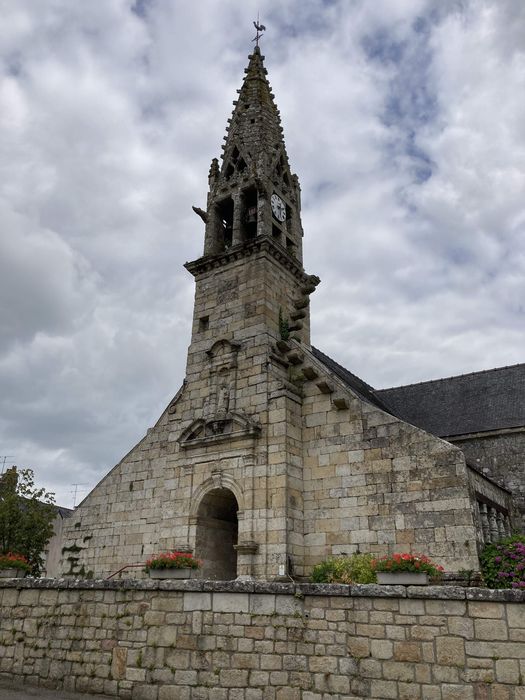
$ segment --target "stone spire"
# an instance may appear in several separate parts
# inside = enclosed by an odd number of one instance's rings
[[[234,152],[236,148],[242,151],[245,158],[251,166],[258,166],[262,156],[269,156],[269,160],[280,150],[286,155],[279,112],[274,101],[274,96],[267,78],[267,71],[263,63],[264,57],[257,46],[249,58],[249,65],[245,70],[246,74],[238,98],[234,103],[235,107],[227,129],[227,134],[225,138],[222,173],[225,174],[232,165],[232,153],[234,160],[238,159]]]
[[[291,174],[279,114],[269,82],[260,49],[257,45],[250,57],[238,98],[234,103],[234,111],[228,123],[220,168],[216,159],[212,161],[209,178],[209,190],[206,217],[205,256],[217,255],[234,246],[240,246],[260,236],[270,237],[293,257],[300,261],[302,256],[302,229],[300,219],[300,189],[297,177]]]

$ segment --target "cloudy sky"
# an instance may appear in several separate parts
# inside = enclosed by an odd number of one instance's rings
[[[267,31],[261,44],[282,118],[290,161],[302,184],[306,271],[323,279],[312,300],[312,342],[377,388],[525,362],[525,4],[518,0],[179,0],[0,0],[0,437],[0,454],[10,463],[34,468],[38,482],[56,492],[59,504],[72,506],[74,483],[82,497],[152,425],[182,382],[192,314],[193,279],[181,266],[202,253],[203,227],[190,205],[205,205],[208,167],[220,146],[254,36],[252,21],[259,10]]]

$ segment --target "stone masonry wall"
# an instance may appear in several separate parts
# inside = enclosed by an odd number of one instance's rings
[[[358,586],[193,581],[141,582],[7,580],[0,582],[0,677],[49,687],[106,694],[129,700],[342,700],[394,698],[404,700],[525,700],[525,592],[446,587]]]
[[[458,448],[355,397],[336,376],[327,374],[313,356],[306,352],[304,362],[320,376],[303,384],[304,500],[304,525],[305,571],[309,572],[314,564],[328,556],[365,552],[382,555],[399,551],[423,552],[451,571],[478,569],[474,508],[475,502],[470,496],[468,474],[464,456]],[[319,390],[319,379],[330,383],[330,394]]]
[[[230,261],[222,267],[199,274],[197,281],[193,331],[184,386],[153,428],[95,488],[78,508],[65,526],[63,549],[63,573],[71,575],[105,577],[126,565],[143,562],[155,552],[180,548],[196,549],[199,499],[212,488],[227,488],[233,492],[238,502],[239,542],[256,540],[258,548],[253,565],[249,563],[238,572],[264,578],[276,577],[280,565],[286,565],[288,551],[294,546],[287,523],[287,503],[289,450],[295,453],[295,463],[299,462],[300,444],[293,444],[284,431],[285,418],[290,416],[278,391],[283,382],[284,369],[269,367],[268,352],[279,336],[279,310],[287,317],[293,308],[292,300],[298,295],[304,273],[296,266],[289,270],[264,249]],[[261,427],[261,432],[220,439],[222,435],[180,445],[181,434],[195,422],[220,416],[221,412],[228,415],[236,413]],[[299,521],[295,528],[302,537],[302,510],[298,494],[296,512],[289,516]],[[210,353],[217,345],[217,340],[225,346],[218,349],[232,358],[229,365]],[[306,316],[303,333],[307,333],[308,321]],[[208,319],[201,329],[200,324],[203,318]]]
[[[193,331],[184,386],[146,437],[98,484],[65,525],[62,572],[67,575],[105,577],[129,564],[138,565],[158,550],[187,549],[206,560],[209,553],[201,544],[209,541],[210,521],[219,517],[210,504],[200,508],[208,494],[229,493],[233,502],[228,573],[223,566],[206,563],[206,577],[273,579],[281,572],[308,577],[314,565],[329,556],[362,551],[380,555],[398,551],[424,552],[450,571],[478,570],[476,504],[462,450],[402,421],[363,399],[312,354],[307,343],[279,340],[279,314],[288,316],[300,290],[309,290],[304,273],[292,260],[288,267],[272,256],[277,253],[268,241],[260,241],[209,268],[198,271]]]
[[[515,510],[513,524],[516,530],[525,532],[525,431],[502,434],[497,434],[485,437],[481,436],[462,439],[453,438],[453,443],[462,449],[467,459],[476,465],[485,474],[503,485],[512,492]]]

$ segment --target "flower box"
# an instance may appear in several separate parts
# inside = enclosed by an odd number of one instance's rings
[[[150,578],[157,579],[185,579],[196,577],[196,571],[201,567],[201,562],[193,557],[192,553],[187,551],[173,551],[154,555],[146,561],[144,571],[149,574]]]
[[[412,572],[408,571],[386,572],[377,571],[377,580],[379,584],[402,585],[428,585],[428,574],[425,572]]]
[[[28,562],[27,557],[18,553],[9,552],[5,553],[0,553],[0,578],[21,578],[26,576],[29,572],[31,568]]]
[[[183,568],[174,568],[152,569],[148,571],[150,579],[185,579],[194,578],[198,570],[194,568],[185,567]]]
[[[26,575],[26,571],[20,568],[16,568],[6,568],[0,569],[0,578],[21,578]]]
[[[394,554],[377,559],[373,561],[372,565],[376,572],[378,583],[383,584],[418,585],[427,585],[429,576],[436,578],[441,578],[443,571],[443,567],[434,563],[428,556],[422,554],[412,553],[394,553]]]

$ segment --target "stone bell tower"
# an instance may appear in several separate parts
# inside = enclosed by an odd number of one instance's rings
[[[306,274],[302,266],[302,229],[300,215],[300,189],[298,179],[290,170],[280,119],[258,45],[251,56],[227,130],[221,164],[215,158],[211,163],[206,211],[193,207],[205,223],[204,256],[185,265],[196,281],[195,306],[184,393],[190,401],[175,412],[187,423],[177,440],[192,477],[189,546],[208,561],[230,535],[235,541],[238,574],[265,577],[288,571],[302,546],[301,429],[299,391],[293,375],[293,364],[283,359],[283,348],[290,337],[309,347],[309,296],[320,280]],[[218,513],[237,508],[238,532],[223,534],[216,540]],[[215,491],[218,499],[214,506],[207,492]],[[235,495],[236,507],[226,491]],[[205,490],[194,490],[197,482]],[[207,507],[198,505],[203,497]]]
[[[101,481],[78,508],[64,539],[64,552],[74,552],[63,564],[70,575],[88,571],[103,577],[132,562],[140,562],[162,550],[190,550],[204,563],[199,573],[205,578],[224,580],[246,577],[269,579],[284,575],[304,573],[306,509],[312,498],[305,495],[304,401],[305,357],[310,354],[309,297],[320,280],[303,271],[299,183],[289,166],[280,121],[258,46],[251,56],[227,132],[221,166],[215,158],[211,166],[206,210],[193,207],[205,223],[203,256],[184,265],[195,278],[194,315],[184,383],[154,426],[136,446]]]
[[[279,114],[267,79],[262,56],[257,45],[250,59],[245,78],[228,125],[221,168],[215,158],[210,169],[204,256],[214,255],[262,236],[267,236],[286,250],[288,254],[300,262],[302,258],[302,230],[300,218],[300,189],[297,177],[290,172]]]

